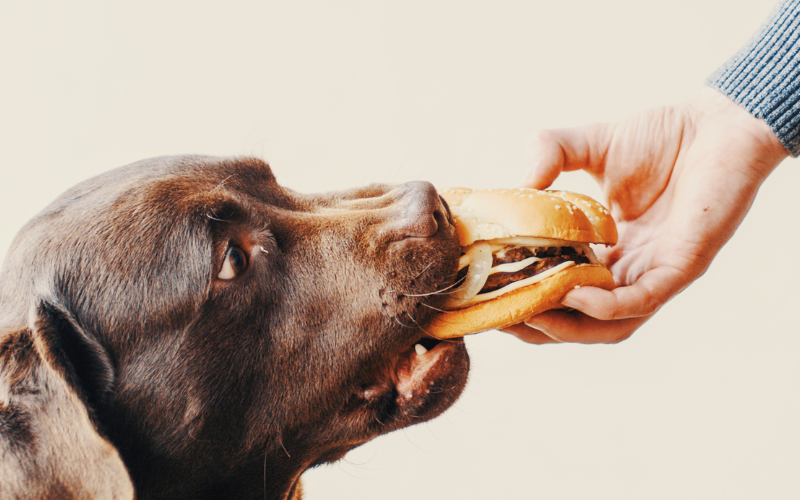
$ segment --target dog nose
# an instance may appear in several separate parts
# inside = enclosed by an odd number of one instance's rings
[[[414,237],[426,238],[435,235],[441,226],[448,224],[448,215],[445,207],[435,188],[431,183],[423,181],[412,181],[401,185],[396,188],[402,191],[399,199],[400,211],[398,219],[398,228],[402,236],[407,238]]]

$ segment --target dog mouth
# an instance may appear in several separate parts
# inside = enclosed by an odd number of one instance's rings
[[[424,333],[425,325],[444,298],[454,278],[459,249],[450,212],[446,203],[437,196],[437,209],[431,217],[437,228],[423,238],[409,238],[393,243],[391,262],[400,262],[410,267],[401,278],[396,278],[397,284],[380,292],[383,314],[393,321],[387,323],[393,339],[383,344],[384,348],[361,371],[363,378],[356,384],[347,405],[366,430],[369,438],[407,426],[427,421],[441,414],[455,402],[465,387],[469,369],[469,359],[463,339],[439,340]]]
[[[446,358],[451,346],[436,339],[427,337],[421,339],[410,349],[404,352],[399,357],[394,372],[394,382],[399,398],[409,401],[417,397],[423,397],[429,394],[431,389],[436,383],[435,373],[439,363],[448,364]]]
[[[455,402],[465,387],[469,366],[469,359],[462,339],[442,341],[425,336],[415,341],[412,346],[391,357],[373,382],[361,386],[359,396],[368,417],[369,426],[375,432],[379,434],[432,419],[442,413]]]

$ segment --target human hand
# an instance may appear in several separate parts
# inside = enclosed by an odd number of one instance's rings
[[[664,304],[703,274],[723,245],[730,239],[750,208],[760,185],[788,153],[767,125],[715,90],[704,88],[688,100],[675,105],[652,109],[620,122],[540,132],[531,142],[529,149],[530,166],[523,185],[539,189],[547,188],[563,171],[585,170],[595,178],[602,188],[619,230],[619,243],[613,247],[596,251],[613,273],[618,287],[611,292],[590,286],[569,291],[562,303],[575,311],[554,310],[546,312],[505,330],[530,343],[572,342],[587,343],[615,343],[626,339]]]

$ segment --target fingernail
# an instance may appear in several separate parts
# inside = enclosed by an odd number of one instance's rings
[[[525,170],[522,176],[519,180],[517,184],[521,186],[526,187],[533,183],[532,182],[534,177],[534,168],[529,168]]]
[[[571,298],[568,294],[562,301],[562,305],[564,305],[564,306],[572,309],[576,309],[580,310],[583,306],[583,304],[579,301],[572,297]]]
[[[534,317],[525,321],[525,324],[530,327],[534,329],[538,330],[544,333],[545,328],[543,324],[537,321]]]

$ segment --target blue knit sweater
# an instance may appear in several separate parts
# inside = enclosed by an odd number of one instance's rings
[[[792,156],[800,156],[800,0],[782,0],[776,7],[766,22],[744,47],[710,77],[707,84],[723,93],[755,116],[766,122]]]

